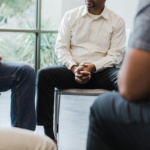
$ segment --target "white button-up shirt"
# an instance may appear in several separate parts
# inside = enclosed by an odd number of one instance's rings
[[[69,11],[64,15],[63,19],[59,28],[55,51],[59,62],[64,65],[69,69],[74,65],[78,65],[82,63],[94,64],[96,68],[96,71],[100,71],[107,67],[111,67],[115,65],[120,63],[122,59],[126,41],[125,27],[125,23],[123,19],[112,11],[105,7],[103,11],[100,15],[93,15],[87,11],[86,6],[82,6]]]

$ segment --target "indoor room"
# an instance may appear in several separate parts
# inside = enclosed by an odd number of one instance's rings
[[[0,0],[0,150],[95,150],[150,150],[150,145],[148,140],[150,137],[150,89],[150,29],[150,0],[54,0]]]

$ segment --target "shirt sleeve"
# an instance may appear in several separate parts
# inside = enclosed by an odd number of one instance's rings
[[[71,31],[68,20],[69,17],[68,12],[64,15],[64,16],[60,25],[58,32],[58,34],[56,42],[55,52],[58,59],[58,62],[63,65],[65,65],[68,69],[72,69],[70,68],[74,65],[77,65],[72,56],[70,50],[70,45],[71,35]]]
[[[132,35],[130,36],[129,47],[141,49],[147,51],[149,51],[150,53],[150,1],[148,0],[140,0],[139,3],[137,15],[136,14],[134,25],[134,29]]]
[[[123,19],[119,19],[119,20],[115,29],[113,33],[112,34],[111,40],[110,43],[110,47],[108,51],[106,56],[98,61],[94,63],[92,64],[94,64],[96,68],[96,72],[103,70],[104,68],[111,67],[118,64],[122,61],[123,57],[124,51],[126,40],[125,23]]]

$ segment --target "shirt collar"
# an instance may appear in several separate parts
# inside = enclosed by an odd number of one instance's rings
[[[102,13],[101,12],[101,16],[100,14],[98,18],[102,16],[104,18],[108,20],[108,11],[109,11],[107,7],[105,5],[105,7]],[[87,7],[85,5],[83,12],[82,13],[82,17],[83,17],[89,14]]]

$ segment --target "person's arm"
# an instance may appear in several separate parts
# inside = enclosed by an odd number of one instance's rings
[[[120,63],[121,62],[123,57],[124,51],[126,40],[125,24],[124,20],[120,19],[117,24],[117,25],[112,34],[110,43],[110,47],[107,53],[106,57],[103,58],[98,61],[93,63],[94,64],[96,68],[96,72],[103,70],[103,68],[106,68],[112,66],[110,65],[115,65]]]
[[[2,60],[2,56],[0,54],[0,64]]]
[[[57,56],[58,60],[58,62],[62,64],[63,65],[64,65],[69,69],[73,68],[72,67],[72,66],[77,65],[72,56],[70,52],[70,48],[71,34],[71,29],[68,21],[69,17],[68,11],[64,16],[60,25],[57,38],[55,52]]]
[[[134,26],[134,30],[132,35],[129,41],[129,47],[131,47],[125,59],[122,67],[119,74],[118,81],[119,90],[122,96],[126,99],[130,101],[134,101],[143,100],[146,98],[150,97],[150,33],[150,16],[149,18],[150,10],[150,1],[145,1],[145,3],[141,0],[140,0],[137,14],[135,19]]]
[[[144,99],[150,96],[150,53],[146,51],[140,50],[142,49],[133,48],[127,55],[120,71],[118,81],[119,91],[122,96],[126,99],[130,101],[135,101]]]

